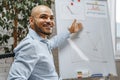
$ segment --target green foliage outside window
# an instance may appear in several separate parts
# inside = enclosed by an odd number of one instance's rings
[[[53,0],[0,0],[0,50],[4,49],[5,53],[12,52],[13,49],[18,43],[20,41],[25,37],[28,31],[29,22],[28,20],[30,13],[31,9],[36,5],[40,5],[43,4],[48,6],[51,7],[51,4],[55,1]],[[11,40],[14,42],[12,43],[14,44],[9,44],[13,42],[10,42],[8,41]]]

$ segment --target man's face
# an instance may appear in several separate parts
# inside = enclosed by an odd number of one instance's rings
[[[44,7],[38,10],[40,11],[37,12],[35,16],[33,16],[33,25],[34,29],[38,34],[42,36],[46,35],[50,35],[52,33],[54,25],[55,24],[54,20],[53,11],[52,13],[51,9]]]

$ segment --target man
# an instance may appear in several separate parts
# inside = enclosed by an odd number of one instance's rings
[[[8,79],[6,80],[59,80],[59,78],[56,72],[53,59],[53,56],[51,52],[51,49],[55,48],[67,39],[71,33],[73,33],[77,32],[82,29],[82,27],[81,23],[76,23],[76,20],[74,20],[74,21],[69,29],[65,32],[58,35],[54,37],[49,40],[47,38],[52,32],[52,30],[55,24],[54,19],[53,13],[51,9],[48,7],[44,5],[41,5],[34,7],[32,10],[30,18],[29,17],[30,26],[28,35],[26,36],[14,50],[15,56],[14,61],[11,67],[10,71],[8,75]]]

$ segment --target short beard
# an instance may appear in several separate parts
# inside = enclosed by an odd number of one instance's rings
[[[35,29],[36,32],[39,33],[45,34],[45,35],[49,36],[53,33],[48,33],[44,32],[41,28],[38,27],[36,23],[34,23]]]

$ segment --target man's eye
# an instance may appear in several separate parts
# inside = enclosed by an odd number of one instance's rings
[[[49,18],[46,16],[40,16],[40,18],[45,19]]]
[[[49,17],[50,20],[54,20],[54,17],[52,16],[42,15],[38,18],[44,19],[48,19]]]
[[[49,18],[52,20],[54,20],[54,17]]]

